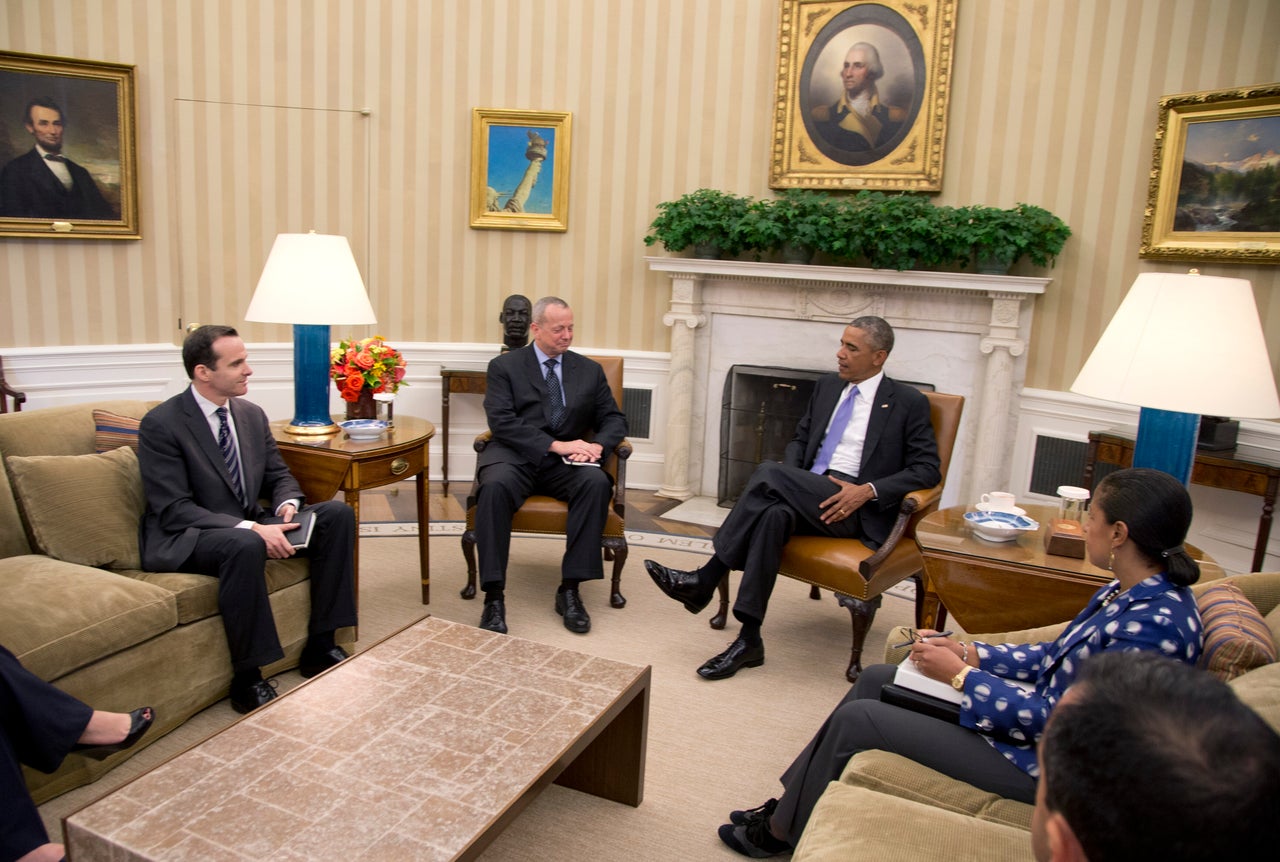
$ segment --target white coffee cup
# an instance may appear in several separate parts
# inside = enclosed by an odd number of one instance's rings
[[[1016,498],[1014,494],[1002,491],[983,493],[980,500],[988,509],[996,511],[1011,511],[1016,508]]]

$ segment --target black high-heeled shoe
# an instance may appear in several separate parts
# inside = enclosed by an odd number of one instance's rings
[[[130,712],[131,720],[129,731],[126,737],[120,742],[105,745],[77,744],[73,746],[72,751],[83,756],[97,760],[102,760],[111,755],[130,748],[145,734],[152,724],[155,716],[154,711],[151,707],[143,707]]]

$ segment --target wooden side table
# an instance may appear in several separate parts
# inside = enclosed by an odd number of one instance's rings
[[[948,611],[968,633],[1001,632],[1040,627],[1072,619],[1099,588],[1113,579],[1110,573],[1084,560],[1045,553],[1044,532],[1057,511],[1056,506],[1026,505],[1027,514],[1041,524],[1038,530],[1022,534],[1011,542],[990,542],[975,536],[962,515],[971,507],[957,506],[932,512],[917,524],[915,539],[922,554],[927,581],[923,615],[925,627],[940,628]],[[1201,581],[1224,577],[1220,566],[1200,550],[1189,544],[1184,547],[1201,565]]]
[[[1280,462],[1276,461],[1274,454],[1258,448],[1242,445],[1231,451],[1196,451],[1190,481],[1194,484],[1239,492],[1262,497],[1263,503],[1250,571],[1263,571],[1278,489],[1280,489]],[[1093,490],[1096,464],[1102,463],[1125,467],[1132,466],[1135,442],[1134,434],[1122,429],[1090,432],[1084,475],[1084,487]]]
[[[487,390],[487,372],[483,371],[442,369],[440,373],[442,381],[442,471],[443,494],[447,495],[449,483],[448,473],[449,451],[449,420],[450,398],[452,393],[484,395]]]
[[[281,454],[310,501],[331,500],[341,489],[346,503],[354,509],[358,536],[360,519],[359,492],[415,477],[422,600],[423,604],[429,604],[429,508],[427,503],[429,455],[429,442],[435,432],[434,425],[426,420],[397,415],[393,427],[379,439],[359,441],[350,439],[345,432],[313,436],[288,434],[284,429],[287,421],[272,422],[271,428]],[[359,541],[355,545],[355,577],[358,597],[359,569]]]

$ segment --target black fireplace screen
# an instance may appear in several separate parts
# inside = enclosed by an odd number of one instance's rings
[[[722,397],[720,459],[718,482],[718,506],[730,508],[737,499],[756,466],[766,460],[780,461],[807,406],[817,379],[828,372],[765,366],[733,365],[726,376]],[[898,381],[927,392],[936,390],[933,384],[910,381]]]
[[[816,380],[827,372],[775,367],[735,365],[730,368],[724,383],[721,418],[720,465],[718,481],[718,505],[731,508],[757,465],[766,460],[781,460],[810,399]]]

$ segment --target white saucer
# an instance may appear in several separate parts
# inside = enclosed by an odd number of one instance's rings
[[[388,425],[387,421],[370,419],[356,419],[342,422],[337,424],[354,440],[371,440],[379,437],[386,432]]]
[[[988,503],[979,502],[975,505],[975,509],[980,512],[986,513],[997,512],[1006,512],[1020,516],[1026,516],[1026,511],[1019,507],[1015,506],[1005,509],[995,507]]]

